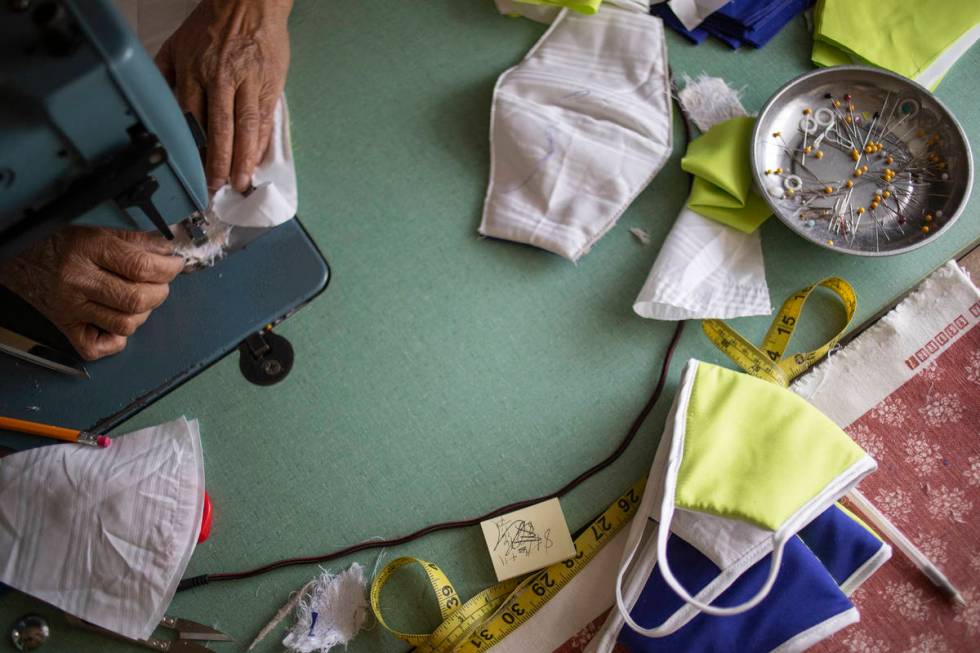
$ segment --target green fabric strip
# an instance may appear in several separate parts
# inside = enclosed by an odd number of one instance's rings
[[[846,0],[819,0],[814,11],[814,47],[812,58],[817,65],[836,65],[842,63],[864,62],[890,70],[913,79],[921,73],[945,50],[961,36],[980,22],[980,3],[975,0],[932,0],[928,2],[905,2],[889,3],[885,9],[880,3]]]
[[[757,229],[772,213],[766,201],[754,191],[751,172],[749,155],[754,118],[744,116],[730,119],[716,125],[691,143],[681,163],[681,168],[695,176],[687,206],[698,213],[748,233]]]

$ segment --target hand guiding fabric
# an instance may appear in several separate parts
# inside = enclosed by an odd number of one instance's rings
[[[0,265],[0,282],[33,306],[59,329],[84,359],[93,360],[120,352],[126,347],[128,339],[169,296],[169,283],[184,269],[183,259],[172,255],[172,248],[159,234],[97,228],[69,226],[33,245],[20,255]]]
[[[203,0],[176,32],[164,43],[155,61],[185,111],[190,111],[207,132],[207,150],[205,168],[209,189],[216,190],[228,182],[240,193],[249,187],[252,174],[268,148],[276,104],[284,89],[290,54],[287,21],[293,0],[236,0],[229,2]]]

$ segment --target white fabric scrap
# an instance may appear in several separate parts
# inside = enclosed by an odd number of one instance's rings
[[[921,371],[920,367],[929,363],[980,322],[980,291],[955,261],[950,261],[933,273],[891,311],[840,351],[829,357],[792,385],[791,389],[809,401],[841,427],[850,425]]]
[[[629,231],[641,244],[645,245],[649,245],[651,242],[651,237],[649,233],[645,230],[637,227],[632,227]]]
[[[668,4],[675,15],[688,31],[696,29],[706,18],[729,2],[731,0],[669,0]]]
[[[641,317],[660,320],[717,319],[770,314],[772,310],[768,286],[766,281],[760,232],[747,233],[700,215],[685,206],[671,229],[633,306],[635,312]],[[739,101],[739,94],[722,79],[702,75],[695,81],[685,78],[686,87],[677,94],[682,107],[703,131],[724,120],[747,114]]]
[[[711,318],[724,319],[749,315],[768,315],[772,310],[768,288],[766,284],[761,243],[758,233],[748,234],[705,217],[685,207],[669,233],[648,277],[633,306],[637,315],[646,318],[664,320],[678,320]]]
[[[232,226],[218,219],[212,210],[208,210],[206,216],[208,223],[204,229],[207,235],[207,241],[201,245],[195,245],[186,230],[179,225],[170,225],[176,238],[174,248],[174,254],[184,259],[185,268],[192,268],[211,267],[224,256],[231,237]]]
[[[678,99],[686,114],[701,132],[706,132],[714,125],[732,118],[748,115],[740,101],[740,92],[729,86],[723,79],[702,74],[695,80],[685,73],[683,79],[685,86],[678,93]]]
[[[203,514],[204,470],[198,423],[182,419],[115,438],[107,450],[68,444],[46,446],[13,454],[0,460],[0,581],[84,620],[136,640],[149,637],[165,614],[197,543]]]
[[[325,569],[317,579],[313,588],[302,596],[296,608],[296,623],[283,641],[284,646],[297,653],[328,653],[333,647],[346,644],[354,638],[363,626],[367,615],[366,582],[363,566],[354,562],[350,568],[335,576]]]

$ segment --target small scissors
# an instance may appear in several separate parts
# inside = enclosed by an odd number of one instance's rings
[[[177,632],[178,636],[174,639],[159,639],[151,638],[143,640],[132,639],[115,633],[70,615],[66,614],[66,618],[69,624],[94,632],[99,633],[152,650],[165,653],[210,653],[212,649],[192,641],[233,641],[233,638],[211,627],[188,620],[175,617],[165,616],[158,626]]]

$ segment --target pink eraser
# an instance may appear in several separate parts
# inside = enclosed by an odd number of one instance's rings
[[[99,448],[106,448],[111,447],[112,441],[108,436],[103,435],[99,435],[96,440],[97,444]]]

